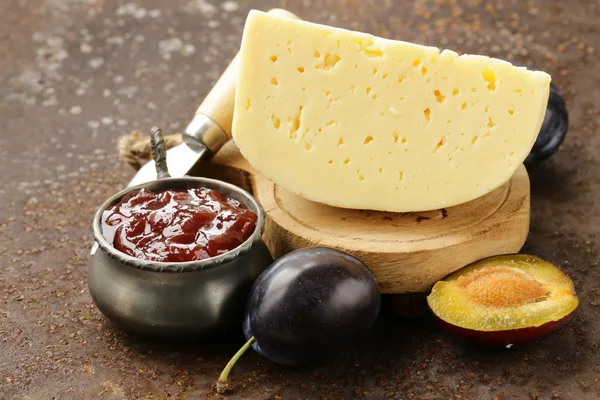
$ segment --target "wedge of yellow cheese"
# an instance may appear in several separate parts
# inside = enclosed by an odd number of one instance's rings
[[[236,93],[232,137],[243,155],[254,168],[280,186],[310,200],[339,207],[400,212],[432,210],[464,203],[486,194],[508,181],[530,152],[541,127],[549,94],[550,76],[544,72],[530,71],[501,60],[475,55],[459,55],[451,51],[380,38],[365,34],[296,20],[273,17],[259,11],[251,11],[246,21],[241,48],[241,67]]]

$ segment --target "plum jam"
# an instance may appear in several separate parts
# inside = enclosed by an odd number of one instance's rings
[[[250,237],[256,227],[257,215],[246,207],[242,202],[226,196],[215,190],[201,187],[184,190],[168,190],[154,193],[146,189],[142,189],[131,192],[118,203],[104,212],[102,224],[104,238],[118,250],[130,256],[145,260],[160,262],[186,262],[200,260],[220,255],[236,248]]]

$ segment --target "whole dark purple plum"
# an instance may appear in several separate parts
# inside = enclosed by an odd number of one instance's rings
[[[380,311],[381,295],[374,277],[364,264],[356,258],[344,252],[329,248],[307,248],[292,252],[276,261],[259,276],[252,289],[244,320],[244,332],[246,339],[255,338],[254,349],[260,354],[276,363],[284,365],[301,365],[322,361],[337,354],[346,348],[373,326]]]
[[[217,387],[220,392],[225,389],[229,372],[237,360],[251,345],[255,351],[275,363],[290,366],[313,364],[329,360],[356,343],[376,322],[381,306],[381,294],[374,277],[364,263],[347,253],[332,248],[314,247],[294,251],[275,261],[255,281],[248,300],[242,329],[248,342],[232,359],[221,375]]]
[[[532,166],[540,163],[554,154],[565,139],[568,129],[568,121],[569,123],[568,113],[565,102],[563,98],[555,85],[551,83],[549,97],[544,119],[539,134],[533,147],[525,161],[526,166]]]

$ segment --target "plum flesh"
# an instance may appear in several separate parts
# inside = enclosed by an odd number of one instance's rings
[[[523,344],[541,339],[565,326],[572,318],[579,304],[573,285],[568,276],[555,266],[537,257],[523,254],[514,254],[487,258],[472,264],[458,271],[436,284],[427,299],[429,305],[440,326],[457,335],[479,343],[494,345],[504,345]]]

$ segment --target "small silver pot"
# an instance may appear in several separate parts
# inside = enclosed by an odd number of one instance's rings
[[[89,265],[88,284],[91,295],[97,307],[114,323],[125,330],[148,336],[167,338],[201,338],[231,329],[241,330],[243,313],[249,292],[254,281],[273,260],[261,238],[265,224],[265,216],[262,208],[253,196],[236,186],[217,180],[195,177],[161,179],[122,190],[111,197],[98,209],[93,222],[94,239],[98,245],[93,248]],[[145,188],[155,192],[171,189],[185,189],[207,187],[240,201],[258,216],[255,230],[248,240],[232,251],[205,260],[173,263],[148,261],[135,258],[118,251],[103,237],[102,222],[103,213],[118,202],[128,193],[136,189]]]

